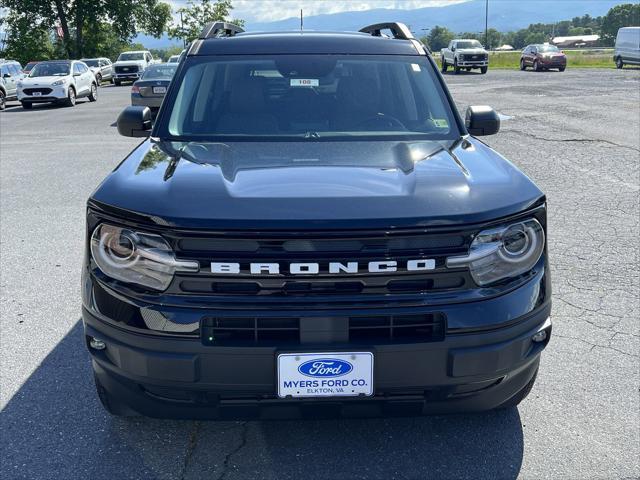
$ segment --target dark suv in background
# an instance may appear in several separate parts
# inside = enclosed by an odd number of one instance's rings
[[[97,391],[104,406],[111,414],[190,418],[408,414],[485,410],[515,406],[532,390],[541,353],[550,339],[551,288],[547,253],[545,196],[522,172],[474,136],[495,134],[500,126],[499,116],[489,107],[469,107],[463,122],[429,52],[402,23],[370,25],[359,32],[246,33],[230,23],[209,24],[180,63],[153,128],[148,107],[128,106],[117,120],[121,135],[147,137],[102,183],[88,200],[82,291],[85,340],[92,357]]]

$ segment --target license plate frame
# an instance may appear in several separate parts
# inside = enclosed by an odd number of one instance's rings
[[[42,92],[34,92],[33,91],[32,96],[42,96]]]
[[[152,88],[152,92],[155,94],[166,94],[167,88],[168,87],[162,86],[153,86]]]
[[[369,396],[374,395],[374,354],[370,351],[359,351],[355,352],[303,352],[281,353],[277,355],[276,360],[277,394],[279,398],[325,398]]]

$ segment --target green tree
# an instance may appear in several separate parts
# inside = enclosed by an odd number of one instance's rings
[[[432,28],[427,36],[423,38],[423,43],[426,43],[429,47],[431,51],[435,52],[440,50],[448,45],[451,40],[455,37],[454,33],[447,28],[436,25],[436,26]]]
[[[17,44],[33,41],[34,33],[14,27],[26,21],[30,21],[51,33],[59,22],[63,34],[62,41],[67,58],[78,58],[85,55],[85,46],[96,29],[102,24],[108,24],[119,41],[128,42],[140,31],[158,37],[162,34],[171,17],[171,9],[169,5],[158,0],[76,0],[72,1],[56,0],[1,0],[0,6],[9,9],[10,13],[7,19],[8,30],[15,36],[11,41]]]
[[[524,46],[531,44],[541,44],[546,42],[549,40],[548,35],[545,34],[541,32],[529,32],[524,39]]]
[[[610,9],[604,17],[602,21],[601,33],[603,42],[606,45],[614,45],[618,30],[623,27],[640,25],[640,3],[633,4],[629,3],[627,4],[618,5]]]
[[[192,41],[198,37],[204,26],[211,22],[226,21],[233,23],[239,26],[244,26],[244,21],[239,19],[229,20],[230,13],[233,8],[231,0],[217,0],[212,2],[211,0],[201,0],[197,3],[192,0],[189,0],[186,7],[179,8],[177,12],[181,17],[181,21],[174,23],[168,28],[169,37],[182,39],[187,43]]]
[[[53,57],[55,49],[52,39],[52,31],[45,25],[38,21],[36,15],[18,14],[10,10],[3,23],[6,25],[6,41],[3,56],[19,61],[23,65],[32,60],[47,60]]]

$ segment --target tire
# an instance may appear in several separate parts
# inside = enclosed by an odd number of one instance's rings
[[[622,69],[624,65],[624,64],[621,57],[617,57],[615,61],[617,70],[618,69]]]
[[[442,62],[441,71],[442,73],[446,73],[448,68],[448,66],[444,58],[442,58]]]
[[[535,60],[533,66],[534,71],[538,72],[542,71],[541,70],[540,66],[537,60]]]
[[[566,68],[567,67],[560,67],[559,70],[559,72],[564,72]]]
[[[64,105],[68,107],[72,107],[75,106],[77,98],[76,97],[76,93],[74,89],[75,88],[70,87],[68,91],[68,95],[66,100],[64,101]]]
[[[513,408],[519,405],[530,393],[535,383],[537,376],[538,371],[537,368],[531,380],[518,392],[512,397],[498,407],[496,409],[508,409]]]
[[[121,85],[121,81],[119,80],[114,80],[114,82],[115,86],[119,86]]]
[[[112,76],[110,79],[110,84],[112,84],[112,86],[115,82],[114,78]]]
[[[23,109],[28,110],[32,109],[33,108],[33,104],[26,102],[21,102]]]
[[[98,86],[100,86],[102,83],[102,77],[99,73],[97,76],[96,74],[96,81]]]
[[[456,75],[460,73],[461,69],[457,64],[457,59],[454,59],[454,72]]]
[[[4,92],[0,90],[0,111],[5,110],[6,106],[6,99],[5,94]]]
[[[524,63],[524,59],[521,59],[520,62],[520,69],[521,71],[525,71],[527,67],[526,66],[525,61]]]
[[[94,373],[94,379],[97,395],[104,409],[112,416],[125,417],[130,417],[139,416],[135,411],[117,400],[108,392],[100,382]]]
[[[96,84],[92,83],[90,93],[88,97],[88,98],[90,102],[94,102],[97,101],[98,91]]]
[[[486,66],[482,67],[480,69],[481,74],[486,74],[488,70],[488,67]]]

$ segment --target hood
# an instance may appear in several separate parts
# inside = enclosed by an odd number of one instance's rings
[[[286,142],[189,143],[145,141],[107,177],[90,199],[90,205],[121,217],[138,213],[151,223],[189,228],[335,228],[414,227],[484,222],[523,211],[545,199],[539,189],[514,166],[478,140],[471,138],[452,142],[303,142]]]
[[[456,53],[467,54],[484,54],[488,52],[483,48],[458,48],[460,49],[456,49]]]
[[[143,60],[129,60],[127,61],[118,61],[112,64],[114,66],[145,66],[147,63]]]
[[[70,74],[65,76],[55,76],[33,77],[24,77],[21,81],[23,87],[30,86],[50,86],[54,82],[58,81],[62,79],[66,79],[69,80]]]

